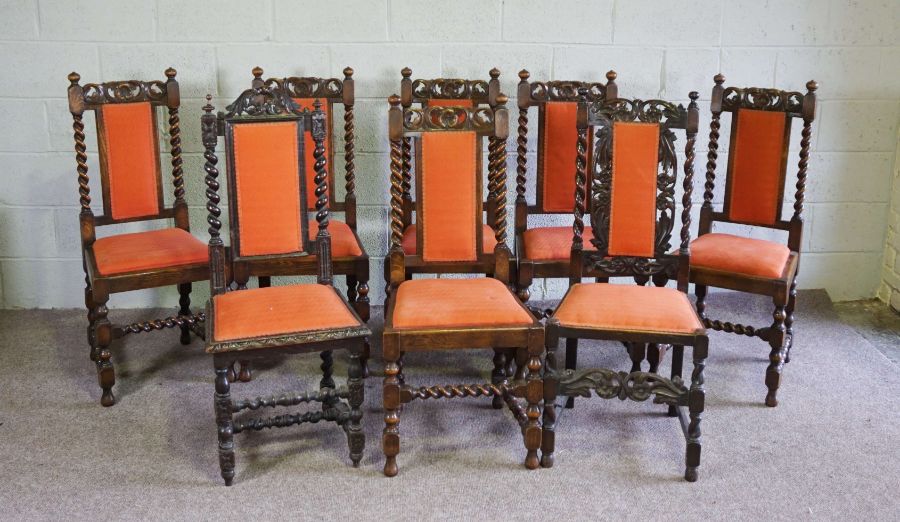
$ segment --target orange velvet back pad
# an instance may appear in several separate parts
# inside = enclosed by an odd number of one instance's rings
[[[625,256],[653,257],[656,221],[656,210],[659,134],[659,125],[654,123],[614,122],[613,131],[613,156],[609,243],[608,254],[614,256],[620,255]]]
[[[115,219],[124,219],[158,214],[160,210],[158,190],[159,174],[153,108],[148,101],[139,103],[115,104],[104,105],[101,109],[101,138],[105,146],[106,164],[108,179],[111,215]]]
[[[234,165],[239,233],[240,255],[245,256],[282,254],[302,251],[301,218],[300,188],[298,126],[296,122],[274,122],[270,123],[245,123],[234,125],[233,130]]]

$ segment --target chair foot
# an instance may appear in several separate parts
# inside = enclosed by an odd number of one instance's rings
[[[224,480],[226,486],[228,487],[232,486],[233,482],[233,477],[225,477]]]
[[[668,406],[667,416],[672,417],[678,417],[678,411],[676,406],[675,406],[669,405],[671,406]]]
[[[776,395],[773,393],[771,393],[766,396],[765,402],[766,406],[771,407],[777,407],[778,403]]]
[[[109,407],[113,406],[116,402],[115,396],[110,389],[103,389],[101,400],[101,405],[105,407]]]
[[[249,361],[240,361],[240,368],[237,376],[237,380],[241,382],[250,382],[252,379],[252,373]]]
[[[540,462],[540,466],[543,468],[552,468],[555,460],[553,454],[542,454]]]
[[[699,472],[698,468],[694,467],[688,467],[686,469],[684,477],[686,481],[691,482],[696,482],[699,477]]]
[[[574,397],[568,397],[566,401],[565,406],[566,409],[570,409],[574,408]]]
[[[385,463],[383,472],[386,477],[393,477],[397,475],[399,470],[396,460],[396,457],[387,457]]]
[[[525,467],[530,470],[537,469],[540,465],[540,460],[538,457],[536,450],[528,450],[525,461]]]

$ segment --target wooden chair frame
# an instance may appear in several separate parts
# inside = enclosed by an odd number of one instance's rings
[[[587,89],[589,99],[597,101],[618,98],[617,75],[615,71],[606,72],[607,83],[576,81],[529,81],[530,73],[523,69],[519,74],[517,101],[518,105],[516,197],[515,202],[515,242],[517,267],[516,274],[516,287],[519,298],[526,303],[530,297],[529,288],[535,278],[569,278],[569,260],[534,260],[526,258],[524,237],[530,215],[567,214],[572,211],[556,212],[544,210],[544,181],[545,159],[543,154],[545,135],[544,124],[546,116],[546,103],[552,101],[579,102],[579,89]],[[526,198],[528,135],[528,110],[532,107],[538,107],[538,154],[535,205],[528,205]],[[587,158],[592,156],[589,141]]]
[[[670,279],[676,279],[678,290],[687,293],[689,277],[691,205],[694,152],[699,116],[696,91],[690,94],[691,102],[687,109],[661,100],[611,99],[590,103],[585,89],[581,89],[583,96],[579,105],[576,177],[575,217],[570,269],[570,285],[579,283],[584,276],[603,278],[627,276],[652,279],[661,287]],[[599,329],[565,326],[554,315],[547,322],[542,454],[542,466],[550,468],[554,464],[555,430],[557,415],[557,395],[589,397],[592,391],[601,397],[643,401],[652,397],[655,403],[669,405],[669,416],[678,416],[687,442],[685,480],[697,481],[701,446],[700,424],[705,398],[703,373],[708,352],[708,338],[704,328],[685,334]],[[657,179],[655,243],[653,258],[613,255],[609,253],[612,164],[612,123],[639,121],[660,124],[659,162],[661,166]],[[662,377],[655,372],[622,372],[601,368],[557,371],[556,352],[559,338],[584,338],[616,341],[641,345],[645,343],[674,345],[671,378]],[[675,212],[674,191],[677,169],[673,129],[684,129],[686,133],[680,243],[678,254],[669,254]],[[590,206],[594,251],[583,249],[583,218],[586,206],[585,185],[587,172],[588,130],[596,127],[595,157],[592,162]],[[684,346],[692,347],[693,370],[689,388],[681,380]]]
[[[731,153],[726,173],[726,203],[721,211],[716,211],[712,204],[718,156],[720,120],[723,112],[732,113],[732,131],[729,151],[734,150],[736,135],[737,112],[742,109],[784,112],[787,118],[775,224],[769,225],[752,224],[788,232],[787,245],[791,253],[782,275],[774,279],[765,279],[692,267],[691,280],[695,285],[697,311],[707,328],[761,339],[770,345],[769,364],[766,371],[765,383],[768,389],[765,404],[771,407],[777,406],[777,394],[784,364],[789,361],[793,338],[793,327],[797,280],[804,221],[802,216],[813,123],[816,111],[816,91],[819,85],[814,81],[806,82],[807,93],[764,88],[724,87],[725,77],[719,73],[715,78],[711,101],[712,116],[704,198],[700,214],[698,237],[711,233],[714,223],[750,224],[730,219],[728,204],[730,200],[732,168]],[[772,325],[760,328],[707,318],[705,299],[710,286],[772,297],[775,306]],[[796,117],[804,122],[801,137],[793,216],[788,220],[781,218],[790,136],[790,121]]]
[[[112,406],[116,400],[112,392],[116,379],[110,349],[111,342],[127,335],[177,327],[181,330],[180,342],[185,345],[191,342],[190,332],[202,336],[203,312],[193,316],[190,309],[190,294],[193,282],[209,280],[209,266],[205,263],[142,270],[105,276],[99,272],[93,248],[98,227],[131,222],[167,219],[173,220],[175,227],[190,232],[188,208],[185,200],[179,111],[180,95],[175,68],[165,70],[166,81],[149,81],[131,80],[80,84],[80,75],[74,72],[68,75],[68,104],[72,115],[81,209],[79,215],[82,257],[85,274],[85,305],[88,311],[87,339],[90,346],[90,359],[96,363],[99,384],[102,390],[101,402],[102,406]],[[103,124],[102,107],[109,105],[148,102],[152,108],[153,127],[156,132],[157,108],[166,107],[168,114],[170,153],[175,201],[171,207],[165,207],[163,196],[158,134],[154,132],[156,171],[156,186],[159,212],[151,215],[116,219],[112,214],[105,139],[100,131]],[[161,287],[176,284],[180,295],[178,315],[167,318],[124,325],[114,325],[109,321],[107,303],[112,293]],[[100,155],[100,168],[104,215],[95,216],[91,204],[83,115],[87,111],[95,111],[97,123]]]
[[[369,258],[357,233],[357,210],[355,188],[355,125],[354,121],[355,87],[352,68],[347,67],[343,70],[344,78],[297,77],[271,78],[263,79],[264,70],[259,67],[253,67],[251,88],[264,88],[278,91],[290,98],[318,98],[327,106],[326,118],[328,131],[334,128],[334,106],[340,104],[344,109],[344,134],[345,184],[346,194],[343,201],[339,201],[334,190],[328,192],[327,204],[330,211],[344,212],[346,221],[362,251],[360,256],[332,257],[333,274],[345,276],[347,287],[347,299],[366,323],[370,319],[369,278]],[[239,287],[245,287],[251,277],[256,276],[260,287],[271,286],[271,276],[315,275],[318,269],[315,256],[299,256],[290,259],[281,258],[273,264],[261,264],[257,261],[249,262],[238,260],[234,262],[234,278]],[[328,187],[335,187],[334,163],[335,151],[333,146],[329,146],[327,151]],[[367,340],[364,352],[360,360],[364,377],[369,376],[368,363],[370,348]],[[243,382],[251,379],[249,366],[243,363],[237,378]],[[224,131],[224,119],[217,126],[220,137]],[[230,208],[230,220],[236,218]],[[236,239],[232,229],[232,245]],[[330,139],[330,135],[326,133],[326,141]]]
[[[509,285],[510,252],[505,240],[506,220],[506,158],[505,143],[508,133],[507,96],[500,94],[489,107],[401,107],[401,97],[390,96],[389,126],[391,169],[391,211],[389,267],[390,295],[385,313],[384,348],[385,374],[383,392],[385,420],[383,447],[385,458],[384,475],[393,476],[398,473],[397,456],[399,452],[399,422],[402,405],[419,399],[494,396],[494,408],[508,406],[522,428],[527,454],[524,464],[531,469],[538,467],[537,449],[540,445],[539,405],[542,394],[540,357],[543,349],[543,326],[535,320],[526,326],[395,329],[393,317],[398,288],[408,277],[410,270],[431,273],[483,273]],[[405,255],[401,246],[406,205],[404,190],[408,162],[404,160],[407,140],[427,132],[450,132],[474,131],[480,141],[487,137],[489,142],[489,194],[497,225],[495,231],[497,242],[492,255],[480,254],[477,262],[439,263],[426,261],[422,255]],[[450,348],[494,348],[495,354],[491,384],[436,386],[415,388],[406,384],[402,371],[402,355],[408,351],[424,351]],[[477,208],[475,221],[478,251],[481,247],[482,209]],[[513,356],[520,364],[514,378],[506,373],[506,358]],[[417,228],[421,245],[422,219],[417,219]],[[421,170],[417,170],[417,186],[421,188]],[[476,183],[479,191],[482,181],[478,171]],[[527,405],[523,407],[517,398],[525,398]],[[421,206],[421,193],[417,199]]]
[[[351,460],[355,468],[359,465],[364,447],[364,435],[361,425],[364,391],[360,358],[363,353],[365,340],[371,333],[357,313],[351,310],[359,326],[218,342],[214,339],[215,325],[215,300],[210,298],[207,311],[207,352],[213,354],[216,377],[215,408],[219,442],[218,448],[221,474],[228,486],[234,479],[234,434],[244,431],[286,426],[323,420],[335,422],[346,431]],[[314,112],[303,111],[279,91],[263,86],[244,91],[224,114],[214,115],[209,94],[201,123],[204,147],[208,208],[211,295],[215,297],[230,291],[227,264],[243,264],[250,273],[281,273],[285,266],[292,267],[296,258],[309,256],[311,250],[306,212],[301,212],[302,253],[279,255],[243,256],[239,253],[239,225],[234,209],[237,205],[235,190],[229,190],[232,240],[231,256],[227,255],[220,233],[219,189],[216,149],[220,126],[228,137],[233,126],[250,122],[285,121],[298,123],[300,194],[302,208],[306,207],[305,177],[302,134],[310,131],[315,141],[316,218],[318,230],[315,242],[315,262],[317,283],[330,287],[334,292],[330,236],[328,232],[327,174],[324,144],[326,124],[320,101],[316,100]],[[301,393],[287,393],[248,400],[232,400],[230,394],[231,369],[236,361],[275,359],[292,353],[320,353],[323,375],[318,390]],[[264,407],[289,406],[312,402],[322,402],[322,410],[234,422],[233,415],[243,410]],[[333,360],[332,352],[335,348],[349,351],[348,386],[337,387],[332,376]],[[233,189],[235,177],[232,142],[226,138],[229,159],[227,174]]]
[[[400,103],[403,110],[411,109],[414,104],[425,110],[431,100],[457,100],[470,102],[473,107],[495,107],[500,93],[499,70],[494,68],[489,71],[490,81],[452,78],[412,79],[412,70],[406,66],[402,71]],[[403,230],[413,224],[413,216],[417,210],[417,205],[412,193],[413,165],[414,156],[413,151],[418,149],[416,133],[404,137],[401,144],[402,200],[402,216]],[[493,253],[483,253],[476,262],[467,264],[452,263],[446,264],[430,264],[427,269],[417,265],[409,265],[406,275],[409,280],[414,273],[455,272],[461,273],[482,271],[485,266],[488,274],[494,269]],[[490,196],[482,204],[482,211],[487,212],[487,224],[493,228],[496,226],[496,214]],[[389,259],[385,258],[384,273],[386,288],[385,304],[389,298],[391,276]],[[481,148],[478,152],[479,170],[481,167]],[[417,245],[422,245],[422,238],[417,236]],[[478,241],[481,241],[482,231],[478,230]]]

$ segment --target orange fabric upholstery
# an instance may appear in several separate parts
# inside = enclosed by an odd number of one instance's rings
[[[413,255],[417,254],[417,243],[416,228],[414,224],[407,227],[404,231],[401,244],[404,254],[409,255]],[[488,225],[484,224],[482,227],[482,249],[484,253],[492,253],[497,242],[495,236],[494,230]]]
[[[573,233],[572,227],[543,227],[526,230],[523,236],[525,258],[537,261],[554,260],[564,261],[569,259],[571,250]],[[588,250],[597,250],[590,241],[593,237],[592,229],[588,226],[583,230],[583,249]]]
[[[298,124],[294,122],[274,122],[270,123],[242,123],[233,126],[234,169],[236,184],[236,196],[239,232],[239,254],[243,256],[281,254],[302,251],[301,218],[300,189],[299,164]]]
[[[577,102],[547,102],[544,107],[543,128],[543,144],[541,152],[542,185],[541,190],[543,212],[572,212],[574,208],[576,148],[577,140],[577,130],[576,126]]]
[[[780,184],[786,158],[787,144],[785,134],[787,118],[784,112],[741,109],[735,114],[736,122],[734,149],[731,153],[731,174],[730,179],[729,218],[736,221],[756,224],[771,225],[775,223],[779,209],[781,188]]]
[[[111,217],[115,219],[124,219],[158,214],[160,210],[159,199],[159,184],[158,155],[153,108],[148,101],[140,103],[116,104],[104,104],[101,109],[101,138],[105,146],[105,157],[108,179]]]
[[[344,222],[333,220],[329,220],[328,231],[331,237],[331,254],[333,258],[346,257],[354,257],[361,256],[363,251],[352,229]],[[318,224],[312,223],[309,228],[309,237],[310,241],[315,241],[318,231]],[[315,254],[315,245],[311,245],[311,253]]]
[[[601,283],[574,284],[553,315],[559,320],[561,325],[606,330],[651,332],[656,333],[688,333],[704,329],[691,303],[685,294],[673,288]]]
[[[701,236],[691,242],[690,261],[692,267],[762,278],[776,279],[781,277],[791,252],[787,246],[774,242],[719,233],[710,233]]]
[[[299,284],[293,285],[252,289],[228,292],[213,297],[215,315],[214,340],[223,341],[356,326],[360,324],[347,305],[330,286],[318,284]]]
[[[615,122],[613,127],[612,176],[609,243],[608,254],[612,256],[628,256],[653,257],[656,220],[657,177],[658,169],[659,124],[653,123]]]
[[[179,228],[169,228],[161,230],[123,234],[97,239],[93,245],[95,261],[100,274],[106,276],[148,270],[195,264],[208,264],[208,246],[188,232]]]
[[[304,133],[304,154],[306,175],[307,199],[307,209],[315,209],[315,163],[314,154],[315,142],[310,132]],[[324,143],[329,194],[332,189],[333,179],[333,169],[331,153],[332,149],[332,126],[331,113],[332,109],[331,104],[326,100],[322,100],[322,109],[325,114],[326,128],[326,138]],[[315,98],[294,98],[293,101],[297,103],[302,109],[314,110]]]
[[[502,282],[492,278],[480,278],[476,279],[421,279],[405,281],[399,286],[393,314],[393,327],[397,329],[477,327],[504,325],[529,325],[533,323],[533,318],[519,303],[516,298]]]
[[[475,177],[480,175],[476,170],[476,136],[474,132],[425,132],[421,137],[421,199],[423,235],[422,256],[425,261],[472,261],[477,258],[476,229],[477,182]]]

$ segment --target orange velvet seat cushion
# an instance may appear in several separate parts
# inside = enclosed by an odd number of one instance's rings
[[[398,288],[393,315],[393,327],[397,329],[475,327],[505,325],[529,325],[533,323],[533,318],[519,303],[517,299],[504,284],[494,278],[480,278],[476,279],[421,279],[405,281]]]
[[[533,260],[559,260],[564,261],[569,259],[571,250],[573,233],[572,227],[543,227],[531,229],[527,229],[523,235],[525,258]],[[583,230],[583,249],[588,250],[597,250],[590,241],[593,237],[592,229],[588,226]]]
[[[159,212],[159,202],[158,185],[159,179],[157,142],[153,108],[148,101],[139,103],[107,104],[101,107],[101,118],[100,137],[104,142],[105,162],[108,178],[111,217],[121,219],[154,215]]]
[[[97,239],[93,245],[94,258],[100,275],[112,275],[138,271],[203,263],[208,263],[208,245],[187,232],[179,228],[170,228],[161,230],[123,234]]]
[[[403,233],[401,245],[405,255],[415,255],[417,252],[417,244],[416,227],[414,224],[407,227]],[[494,230],[488,225],[484,224],[483,229],[482,248],[484,253],[492,253],[497,242],[495,236]]]
[[[776,279],[781,277],[790,255],[790,250],[787,246],[769,241],[719,233],[711,233],[700,236],[691,243],[690,261],[692,267],[745,275],[753,277]]]
[[[663,287],[628,285],[619,285],[604,283],[584,283],[574,285],[560,304],[553,316],[558,319],[563,326],[608,330],[685,334],[704,329],[687,295],[675,289]]]
[[[235,291],[213,296],[215,314],[214,341],[224,341],[356,326],[360,324],[347,305],[330,286],[318,284],[300,284]]]
[[[328,231],[331,237],[331,254],[333,258],[344,257],[354,257],[361,256],[363,251],[352,229],[345,223],[341,221],[329,220]],[[311,220],[309,231],[309,240],[315,241],[318,231],[318,224],[313,220]],[[310,246],[311,253],[315,254],[315,244]]]

